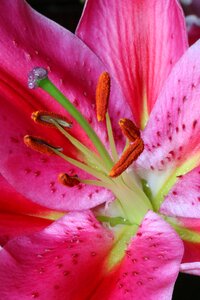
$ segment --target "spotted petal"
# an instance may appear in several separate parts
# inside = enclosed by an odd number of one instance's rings
[[[131,107],[135,120],[138,125],[144,126],[148,113],[150,113],[164,83],[173,66],[187,48],[187,39],[183,15],[178,3],[174,0],[132,1],[127,0],[123,1],[109,0],[97,1],[88,0],[81,20],[77,29],[76,33],[103,61],[110,72],[121,85],[124,95]]]
[[[0,119],[1,137],[0,153],[1,157],[0,170],[3,175],[14,188],[18,191],[34,201],[50,208],[67,210],[72,209],[79,209],[92,207],[109,199],[111,195],[104,191],[100,194],[100,189],[84,187],[77,191],[66,189],[56,183],[58,172],[72,171],[72,173],[79,174],[85,178],[86,174],[77,170],[55,158],[47,157],[32,153],[23,145],[23,136],[28,133],[45,138],[54,145],[62,146],[67,154],[77,157],[77,153],[70,143],[54,130],[34,126],[30,118],[31,113],[36,110],[47,110],[68,115],[62,107],[54,100],[41,90],[29,91],[27,87],[27,74],[34,66],[43,66],[49,70],[49,76],[55,83],[86,117],[104,142],[107,138],[104,124],[97,124],[94,109],[95,88],[98,77],[105,68],[96,56],[77,37],[58,25],[35,12],[23,1],[1,0],[0,5],[1,16],[0,23],[0,44],[1,48],[0,55],[1,65],[0,80],[1,102]],[[122,105],[123,98],[119,89],[113,81],[110,102],[112,110],[115,132],[118,138],[118,146],[122,147],[124,142],[117,125],[117,120],[124,115],[124,111],[128,109]],[[71,133],[91,148],[91,143],[75,121]]]
[[[200,71],[199,67],[200,63],[199,55],[200,45],[199,41],[186,52],[173,69],[162,91],[151,115],[147,126],[144,132],[143,137],[145,144],[145,150],[138,160],[138,164],[143,171],[141,172],[142,176],[146,177],[151,187],[154,198],[162,191],[165,196],[175,183],[178,175],[183,175],[199,165],[200,159],[200,145],[199,141],[200,123],[199,121],[200,117],[199,102],[200,92],[199,77]]]
[[[116,299],[120,300],[125,299],[129,300],[130,299],[153,300],[157,299],[162,300],[171,299],[174,283],[178,274],[180,263],[183,253],[183,249],[182,242],[172,228],[159,217],[157,215],[150,211],[146,216],[135,237],[131,241],[127,250],[126,255],[120,263],[108,276],[103,282],[95,295],[92,299]]]
[[[92,295],[94,290],[104,271],[103,266],[104,260],[111,246],[112,240],[112,235],[100,226],[91,213],[70,213],[65,217],[54,223],[45,229],[37,233],[11,240],[0,251],[1,268],[0,271],[0,279],[2,284],[0,293],[2,298],[7,300],[20,299],[27,300],[33,298],[38,298],[42,300],[65,299],[72,299],[74,300],[87,299]]]
[[[184,176],[178,179],[178,181],[167,196],[166,196],[164,201],[160,208],[160,212],[168,216],[180,217],[189,218],[200,218],[200,184],[199,186],[200,178],[200,167],[198,167],[193,170]]]

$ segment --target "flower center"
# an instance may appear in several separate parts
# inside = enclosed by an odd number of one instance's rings
[[[34,112],[32,115],[33,120],[39,124],[52,127],[56,127],[76,148],[81,155],[81,159],[75,159],[64,154],[64,150],[60,147],[55,146],[39,137],[27,136],[23,140],[28,147],[40,152],[50,154],[56,154],[69,163],[84,171],[95,178],[94,180],[88,179],[82,179],[75,176],[71,177],[67,174],[63,173],[58,176],[58,181],[68,187],[72,187],[80,183],[88,184],[103,187],[112,191],[116,198],[111,204],[106,206],[107,208],[102,215],[97,208],[97,218],[102,222],[108,222],[112,226],[119,224],[140,224],[145,214],[152,206],[143,187],[143,183],[134,172],[135,171],[127,169],[138,157],[142,152],[144,148],[139,129],[135,126],[131,120],[125,119],[121,119],[119,122],[120,127],[127,140],[125,148],[120,158],[118,155],[111,123],[108,110],[108,103],[110,91],[110,77],[107,72],[103,72],[99,78],[96,90],[96,106],[97,120],[102,123],[105,120],[109,143],[109,152],[86,119],[77,109],[56,87],[49,79],[46,70],[42,68],[34,68],[29,75],[28,82],[29,89],[40,87],[52,96],[55,100],[59,102],[82,128],[94,146],[95,150],[91,150],[73,136],[69,131],[73,126],[72,122],[63,116],[49,112]]]

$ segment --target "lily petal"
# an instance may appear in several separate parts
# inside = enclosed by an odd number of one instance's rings
[[[94,1],[88,0],[82,17],[78,26],[76,33],[100,58],[106,66],[112,75],[122,87],[124,95],[131,107],[137,125],[144,126],[149,113],[150,113],[164,83],[173,66],[187,48],[187,38],[183,14],[179,6],[177,1],[172,0],[150,1],[146,0],[141,2],[140,0],[132,1],[127,0],[123,1],[108,0],[100,1]]]
[[[50,220],[36,217],[19,215],[13,214],[0,213],[0,245],[3,246],[10,240],[15,237],[22,235],[27,235],[33,233],[34,233],[43,229],[52,223],[52,221]]]
[[[183,246],[181,241],[173,229],[155,213],[149,211],[145,217],[135,237],[131,241],[126,252],[126,255],[117,267],[112,271],[99,288],[99,289],[92,299],[115,299],[120,300],[125,299],[129,300],[130,299],[153,300],[158,299],[160,300],[171,299],[174,283],[179,271],[180,264],[183,253]]]
[[[200,120],[199,99],[200,95],[199,74],[199,67],[200,61],[199,56],[200,42],[197,42],[185,53],[173,69],[162,91],[151,115],[147,126],[143,134],[143,138],[145,143],[145,149],[137,161],[138,166],[142,169],[142,176],[146,177],[151,187],[154,194],[158,193],[164,183],[169,185],[165,192],[165,196],[176,181],[178,175],[183,175],[199,165],[200,157],[200,146],[199,139],[200,125],[199,118]],[[169,184],[168,180],[171,180],[172,186]]]
[[[200,262],[197,262],[193,263],[185,263],[181,264],[180,269],[181,272],[190,274],[192,275],[196,275],[200,276]]]
[[[166,217],[167,221],[172,225],[179,235],[183,242],[184,248],[184,254],[182,259],[182,263],[180,269],[183,272],[195,275],[200,275],[200,267],[199,269],[200,263],[200,218],[184,217]]]
[[[18,194],[14,188],[6,181],[4,177],[0,174],[0,211],[6,213],[4,212],[8,212],[18,214],[22,214],[41,215],[46,216],[52,214],[52,211],[32,202],[19,193]]]
[[[190,231],[190,235],[189,233],[187,238],[187,236],[183,237],[184,249],[184,253],[180,270],[185,273],[187,273],[195,275],[200,275],[200,218],[196,219],[197,218],[178,218],[178,223],[182,225],[185,229]],[[193,235],[195,237],[189,241],[188,238],[189,237]]]
[[[28,236],[19,237],[8,242],[0,252],[1,267],[0,272],[0,278],[4,283],[1,288],[0,295],[2,299],[12,300],[22,298],[26,300],[39,297],[40,300],[67,299],[79,300],[82,299],[88,299],[92,293],[103,273],[103,263],[107,253],[111,246],[113,239],[111,233],[101,227],[90,212],[86,213],[71,213],[48,227],[42,231]]]
[[[200,218],[200,187],[199,183],[200,175],[200,166],[199,166],[187,174],[182,177],[178,179],[178,181],[166,197],[160,208],[160,212],[168,216],[180,217],[189,218]]]
[[[1,139],[0,154],[2,158],[0,165],[1,172],[8,182],[20,192],[35,202],[54,209],[72,210],[93,207],[109,199],[111,194],[102,189],[102,195],[100,189],[82,186],[81,190],[69,189],[59,186],[56,182],[58,172],[74,171],[85,178],[86,174],[77,170],[55,158],[50,157],[46,159],[43,155],[31,153],[23,144],[23,135],[28,134],[38,135],[47,139],[54,145],[62,146],[69,155],[76,156],[77,153],[72,145],[53,129],[35,127],[30,119],[31,112],[38,110],[48,110],[66,115],[66,111],[42,90],[29,91],[27,87],[27,74],[34,66],[42,66],[47,68],[51,78],[64,93],[82,112],[87,118],[103,141],[107,138],[104,124],[99,125],[96,120],[94,108],[95,89],[98,77],[105,68],[95,54],[75,36],[63,28],[34,11],[23,1],[1,0],[0,5],[1,16],[0,23],[1,48],[0,57],[1,61],[0,84],[1,98],[0,123],[1,131],[0,135]],[[119,89],[113,81],[110,102],[112,109],[112,118],[114,122],[115,133],[118,138],[118,146],[122,149],[124,142],[117,122],[120,117],[124,117],[126,107],[122,105],[123,98]],[[91,142],[75,122],[71,131],[71,133],[91,148]],[[86,198],[90,201],[82,200]]]

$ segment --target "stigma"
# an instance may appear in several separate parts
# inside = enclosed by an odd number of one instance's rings
[[[39,85],[40,80],[42,80],[46,78],[47,78],[48,74],[47,70],[45,68],[39,67],[35,67],[28,75],[28,86],[30,89],[34,89],[38,87]]]

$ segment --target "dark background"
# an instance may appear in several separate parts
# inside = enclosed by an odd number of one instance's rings
[[[27,2],[34,8],[41,13],[65,27],[71,31],[74,31],[82,12],[83,6],[79,0],[28,0]],[[173,300],[191,300],[196,299],[196,300],[200,299],[200,278],[196,276],[187,275],[183,274],[180,274],[176,283],[174,292],[173,296]],[[154,300],[159,300],[158,298]],[[120,1],[122,0],[117,0]]]

